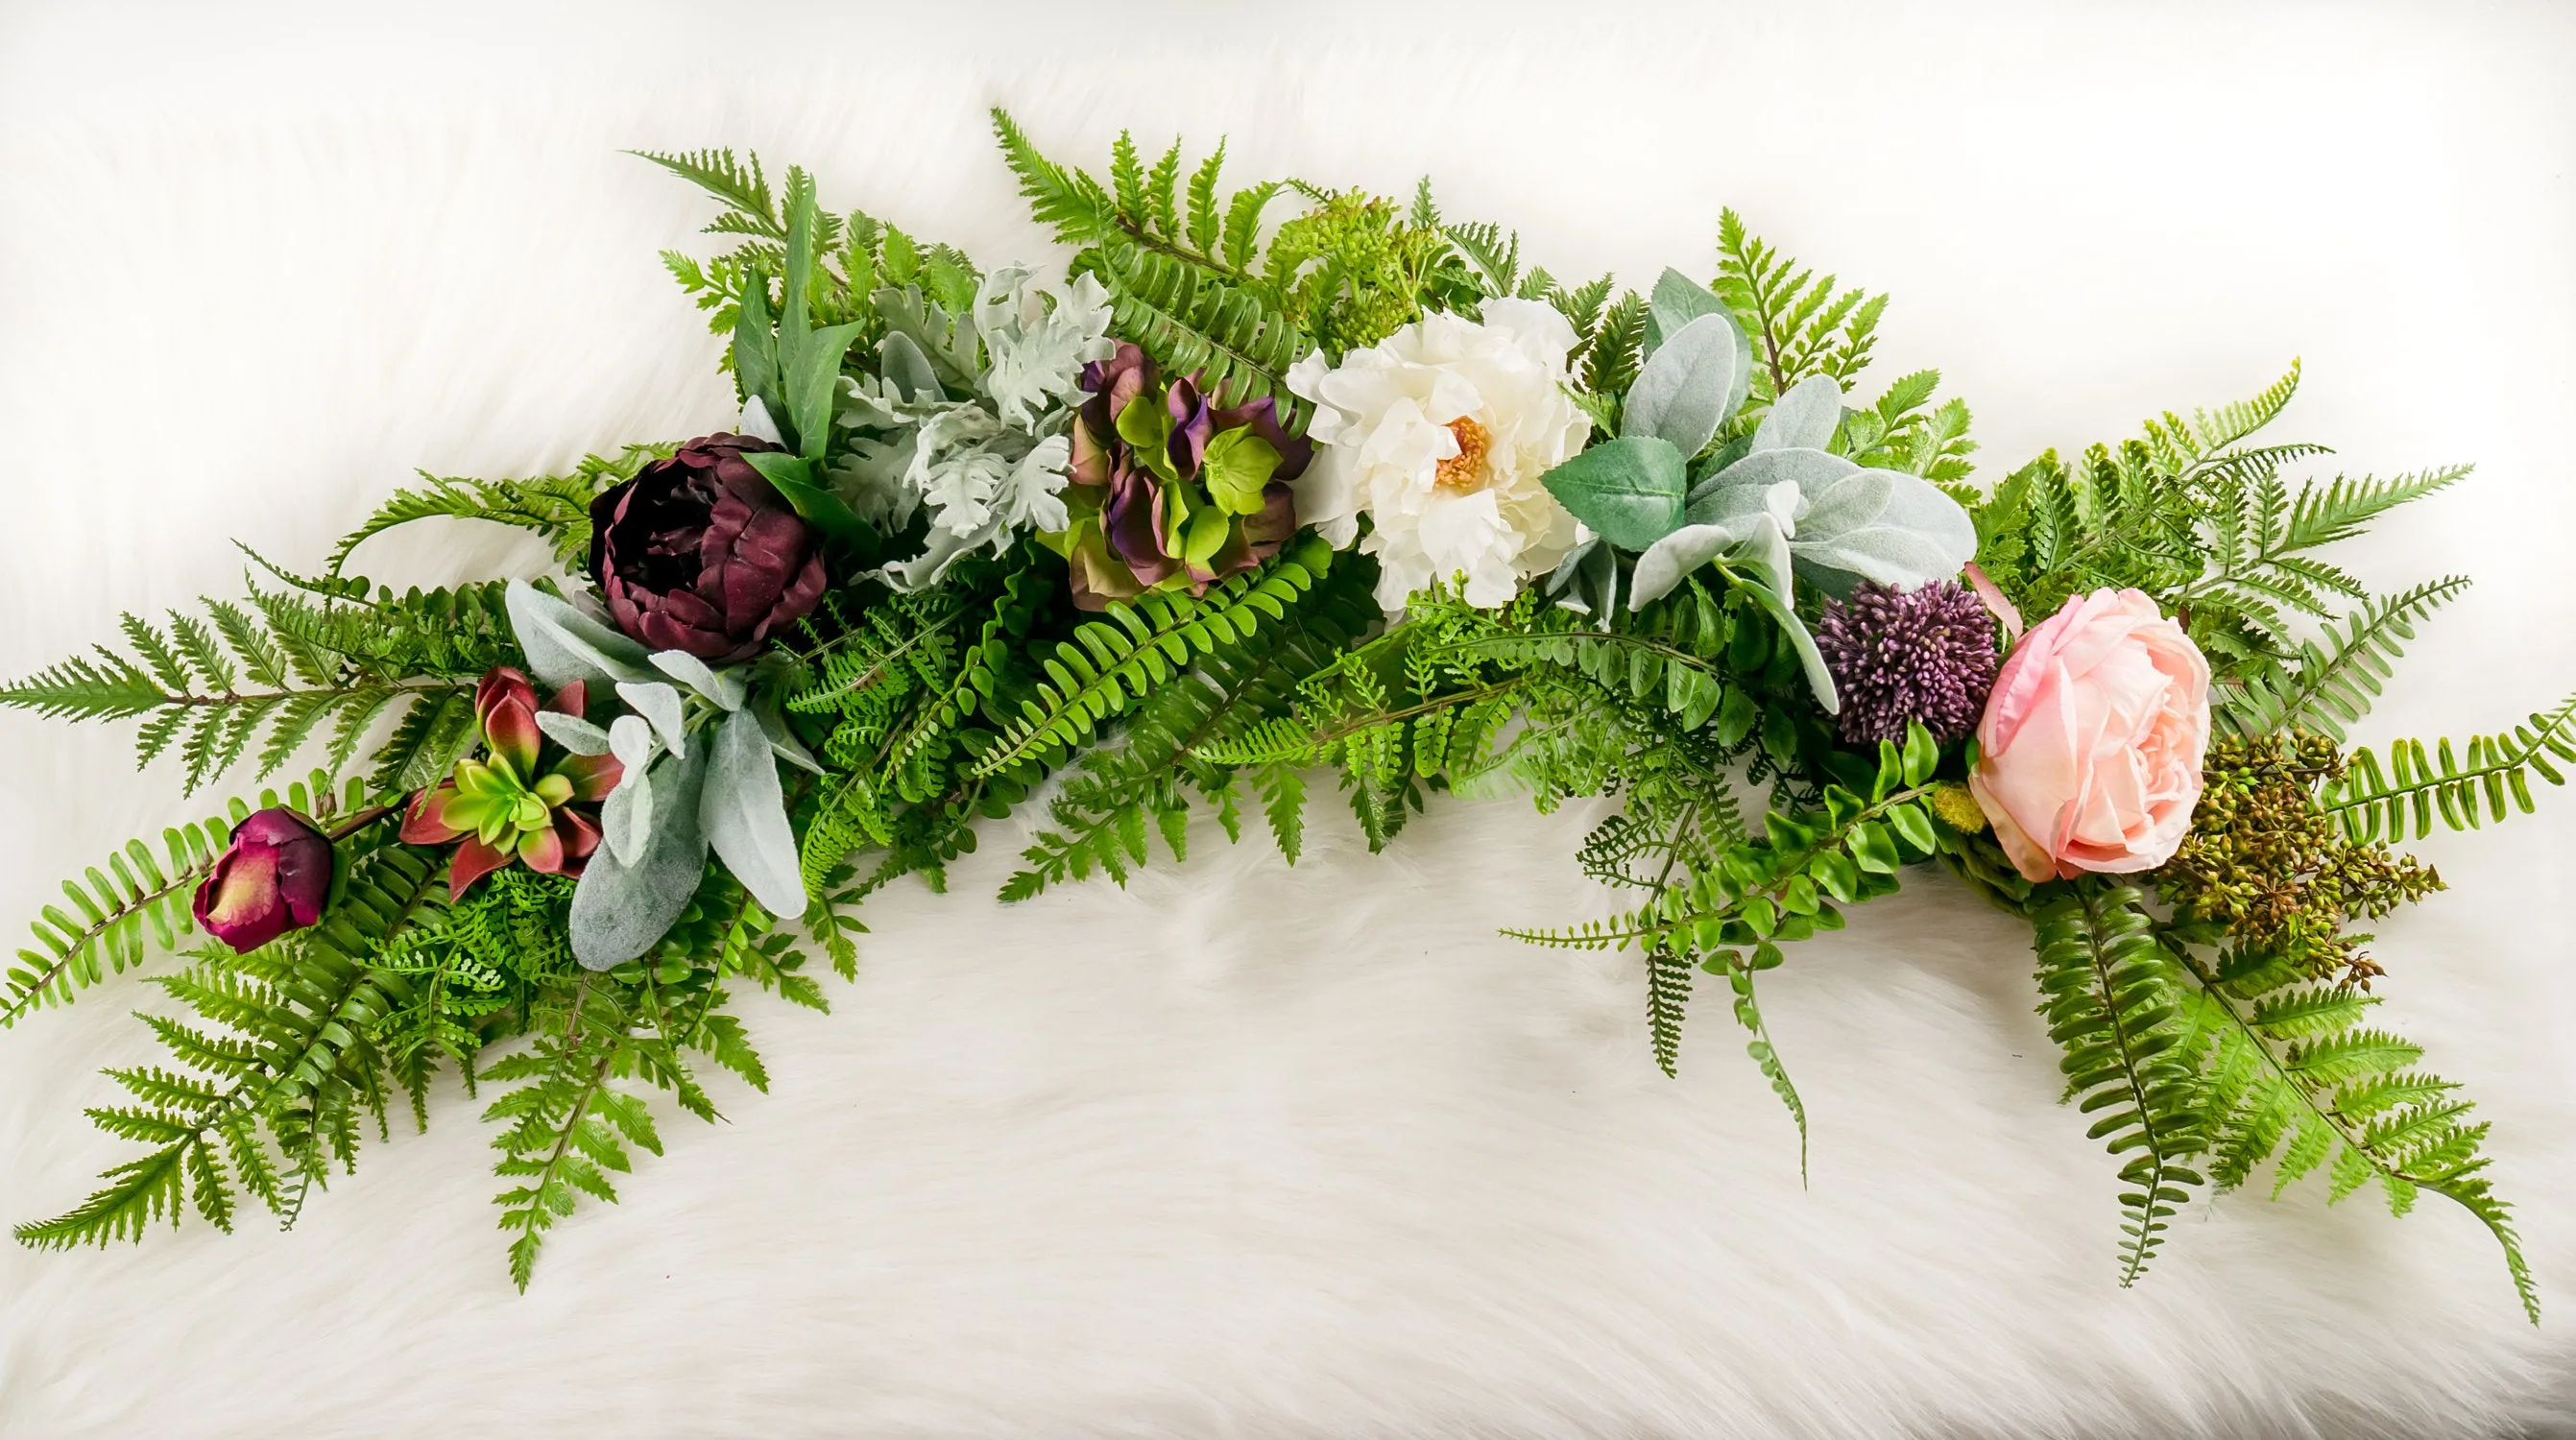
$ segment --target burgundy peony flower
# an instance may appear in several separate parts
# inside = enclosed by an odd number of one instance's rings
[[[276,807],[252,813],[234,832],[230,844],[194,893],[193,916],[206,932],[237,951],[247,953],[292,930],[316,924],[328,899],[336,858],[332,842],[292,809]]]
[[[819,538],[743,455],[781,448],[755,437],[716,433],[693,441],[593,500],[590,570],[619,628],[653,650],[678,649],[717,664],[750,658],[776,630],[810,613],[826,585]]]
[[[544,737],[536,718],[539,705],[528,677],[510,667],[495,667],[477,684],[476,711],[486,750],[484,759],[460,758],[448,779],[415,795],[399,832],[406,844],[436,845],[462,841],[449,864],[450,899],[458,898],[484,875],[517,861],[540,873],[578,875],[602,839],[595,817],[582,808],[604,799],[622,778],[623,768],[613,755],[563,755],[542,769]],[[586,705],[587,685],[577,680],[561,689],[543,708],[579,717]]]

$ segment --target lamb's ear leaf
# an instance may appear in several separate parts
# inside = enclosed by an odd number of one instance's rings
[[[1699,453],[1744,400],[1750,382],[1751,350],[1731,314],[1700,315],[1680,328],[1645,363],[1624,399],[1621,420],[1622,436],[1654,436],[1669,442],[1684,458]]]
[[[879,343],[880,368],[886,380],[897,388],[902,397],[913,402],[945,400],[946,396],[928,356],[918,341],[902,331],[889,331]]]
[[[1764,416],[1751,441],[1751,450],[1760,451],[1793,448],[1823,451],[1829,447],[1841,423],[1843,391],[1841,384],[1829,375],[1812,375],[1778,399]]]
[[[1671,443],[1655,436],[1626,436],[1586,449],[1546,473],[1542,482],[1567,511],[1613,545],[1636,552],[1646,549],[1681,523],[1687,466],[1683,454]]]
[[[1799,562],[1905,589],[1955,577],[1977,552],[1974,523],[1954,498],[1921,478],[1891,470],[1863,469],[1816,495],[1800,518],[1790,547]]]
[[[1655,542],[1640,557],[1632,574],[1628,604],[1633,611],[1660,598],[1676,587],[1683,578],[1738,543],[1738,532],[1724,524],[1693,524],[1680,527]]]
[[[770,743],[755,713],[744,708],[729,714],[717,729],[699,807],[700,826],[717,855],[758,902],[774,916],[791,917],[803,914],[807,903],[798,856]]]
[[[834,493],[815,483],[815,466],[803,456],[774,451],[744,451],[742,457],[764,476],[797,514],[825,536],[845,542],[864,551],[872,551],[878,542],[877,532]]]
[[[605,687],[617,681],[655,679],[643,646],[558,597],[550,595],[521,580],[510,581],[505,592],[505,608],[515,636],[535,675],[552,689],[580,680]]]
[[[1659,277],[1650,298],[1643,338],[1643,354],[1649,358],[1668,339],[1691,321],[1706,315],[1729,313],[1724,302],[1711,291],[1675,268],[1667,267]]]
[[[568,918],[574,956],[586,969],[605,970],[643,955],[666,934],[687,907],[703,878],[707,845],[699,823],[699,799],[707,768],[703,747],[688,757],[671,756],[656,766],[651,781],[654,797],[651,829],[640,858],[630,866],[605,844],[591,854],[576,888]]]

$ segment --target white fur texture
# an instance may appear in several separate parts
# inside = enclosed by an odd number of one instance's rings
[[[2576,795],[2545,790],[2539,817],[2424,845],[2454,889],[2384,926],[2386,1015],[2476,1096],[2553,1312],[2526,1327],[2487,1236],[2438,1198],[2404,1221],[2302,1190],[2193,1205],[2145,1284],[2114,1285],[2115,1168],[2061,1107],[2020,932],[1931,876],[1766,977],[1765,1010],[1815,1122],[1812,1176],[1716,995],[1697,1004],[1676,1083],[1651,1066],[1635,960],[1524,948],[1493,930],[1600,912],[1570,853],[1590,815],[1446,801],[1373,859],[1325,802],[1299,868],[1201,827],[1190,863],[1005,909],[990,899],[1022,831],[998,825],[944,898],[909,885],[872,903],[863,973],[826,1018],[750,1001],[774,1093],[719,1083],[724,1127],[663,1114],[669,1150],[556,1231],[526,1298],[506,1282],[477,1107],[449,1089],[427,1134],[372,1147],[294,1231],[188,1229],[102,1254],[0,1251],[0,1431],[12,1436],[2386,1436],[2558,1435],[2576,1391],[2576,1003],[2566,963]],[[306,564],[415,468],[519,474],[726,420],[715,342],[654,263],[711,212],[684,186],[615,150],[728,144],[816,168],[826,194],[995,261],[1046,254],[987,138],[984,106],[1007,101],[1051,154],[1097,166],[1117,128],[1232,142],[1233,169],[1404,192],[1427,169],[1452,215],[1505,219],[1561,275],[1708,268],[1721,202],[1791,252],[1895,296],[1872,384],[1932,363],[1975,405],[1990,476],[2042,449],[2131,434],[2141,415],[2244,397],[2304,354],[2308,380],[2282,434],[2331,442],[2354,473],[2476,459],[2477,480],[2414,508],[2349,558],[2380,585],[2473,570],[2479,587],[2432,624],[2365,738],[2498,728],[2576,686],[2567,433],[2576,338],[2576,27],[2535,6],[1697,5],[1653,13],[1364,5],[570,9],[453,1],[362,24],[333,7],[15,3],[0,21],[0,435],[6,436],[0,671],[18,676],[111,632],[113,614],[238,592],[232,538]],[[128,975],[0,1038],[0,1212],[17,1221],[68,1208],[127,1150],[79,1118],[115,1093],[96,1068],[156,1058],[129,1010],[160,998]],[[128,727],[75,728],[0,715],[0,910],[13,925],[121,839],[186,815],[170,765],[131,775]],[[361,557],[381,578],[429,582],[537,557],[461,528]]]

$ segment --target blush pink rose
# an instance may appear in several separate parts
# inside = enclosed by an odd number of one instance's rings
[[[2153,869],[2171,858],[2185,836],[2202,789],[2202,767],[2210,730],[2209,667],[2192,640],[2141,591],[2104,589],[2069,599],[2059,612],[2023,637],[2003,665],[1976,732],[1981,756],[1967,783],[2019,873],[2034,881],[2098,872],[2127,873]]]

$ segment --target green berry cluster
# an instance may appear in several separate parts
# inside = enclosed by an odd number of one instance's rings
[[[2189,834],[2173,859],[2153,877],[2164,895],[2189,918],[2223,923],[2242,949],[2293,960],[2318,978],[2340,974],[2344,982],[2364,987],[2383,970],[2357,947],[2370,936],[2346,933],[2344,926],[2355,918],[2377,918],[2444,886],[2434,869],[2379,842],[2351,843],[2315,803],[2319,788],[2340,776],[2344,762],[2333,739],[2306,731],[2278,735],[2220,738],[2212,743],[2204,766],[2205,788]]]

